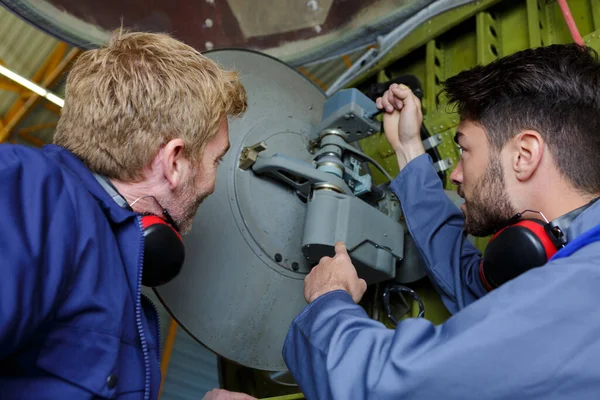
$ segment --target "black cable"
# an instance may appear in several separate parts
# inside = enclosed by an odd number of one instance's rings
[[[400,285],[394,284],[390,284],[384,289],[383,296],[383,306],[387,316],[394,325],[397,325],[397,321],[392,314],[391,308],[390,299],[392,293],[407,294],[415,301],[418,303],[419,309],[419,313],[417,318],[423,318],[425,315],[425,311],[423,303],[420,298],[414,290],[408,287]]]

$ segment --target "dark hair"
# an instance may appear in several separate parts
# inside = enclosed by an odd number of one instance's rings
[[[461,119],[468,119],[480,123],[485,129],[493,149],[497,151],[503,148],[507,141],[524,129],[530,129],[539,132],[547,143],[558,169],[577,189],[589,193],[598,193],[600,189],[600,168],[598,164],[600,153],[600,65],[597,54],[593,49],[573,44],[554,45],[521,51],[495,61],[485,66],[478,66],[460,73],[444,82],[444,90],[449,104],[456,106]]]

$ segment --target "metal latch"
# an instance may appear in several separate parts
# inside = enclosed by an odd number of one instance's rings
[[[242,151],[240,156],[239,163],[239,169],[246,170],[252,166],[256,161],[258,154],[263,151],[267,148],[266,144],[264,142],[260,142],[253,145],[245,147]]]

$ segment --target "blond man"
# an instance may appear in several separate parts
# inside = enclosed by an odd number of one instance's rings
[[[56,130],[54,144],[37,149],[7,144],[0,146],[0,207],[6,214],[0,228],[0,266],[3,276],[0,280],[0,393],[2,398],[69,399],[111,398],[156,399],[160,383],[158,317],[149,301],[141,295],[141,285],[155,286],[175,277],[182,260],[154,266],[148,254],[169,255],[169,249],[156,249],[156,242],[149,242],[153,227],[173,240],[174,250],[182,246],[180,235],[188,232],[199,204],[214,191],[217,166],[229,147],[227,118],[241,115],[246,110],[246,93],[235,72],[226,70],[188,46],[164,34],[119,32],[115,33],[106,46],[83,53],[68,75],[64,108]],[[213,391],[209,396],[231,396],[228,392]]]

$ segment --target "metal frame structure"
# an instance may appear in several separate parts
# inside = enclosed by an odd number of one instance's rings
[[[43,107],[56,114],[56,121],[60,113],[60,107],[48,101],[28,88],[0,75],[0,90],[6,90],[16,93],[18,96],[9,109],[0,119],[0,143],[10,140],[16,141],[15,134],[33,146],[42,146],[45,142],[31,135],[37,131],[55,126],[57,122],[51,122],[26,126],[21,126],[31,112],[43,101]],[[30,80],[46,90],[55,86],[81,52],[77,47],[69,50],[69,46],[63,42],[59,42],[45,60]],[[0,64],[3,65],[1,59]]]

